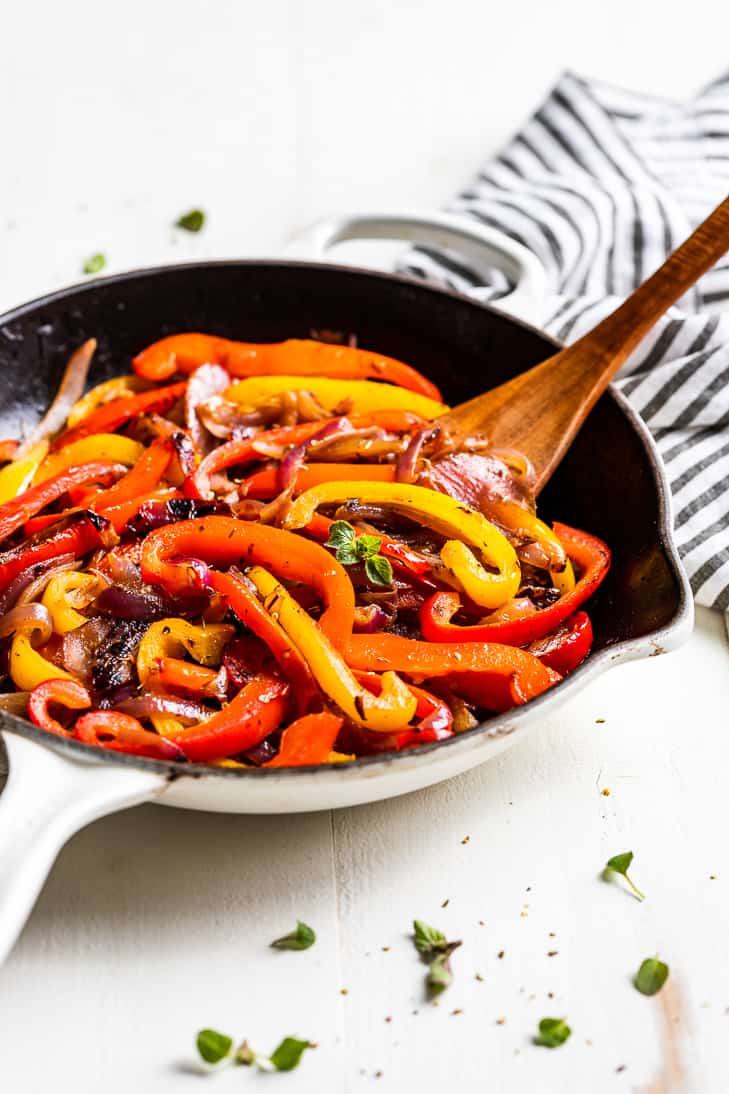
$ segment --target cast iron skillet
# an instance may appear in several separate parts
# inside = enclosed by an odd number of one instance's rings
[[[540,515],[581,527],[605,539],[613,550],[613,569],[590,608],[595,634],[594,653],[569,679],[525,707],[491,719],[479,727],[448,741],[399,754],[359,759],[351,764],[286,770],[228,770],[144,760],[56,738],[13,716],[1,715],[12,773],[0,803],[0,942],[0,958],[12,942],[58,849],[70,833],[95,817],[141,800],[154,799],[185,807],[240,812],[288,812],[335,807],[380,799],[431,784],[480,763],[503,747],[514,730],[536,722],[594,676],[617,662],[658,653],[678,644],[691,630],[692,600],[672,542],[669,500],[655,450],[646,430],[622,398],[612,389],[600,400],[541,499]],[[178,266],[125,274],[65,290],[18,308],[0,319],[0,436],[17,436],[21,424],[38,419],[53,398],[69,353],[89,336],[99,341],[91,383],[128,371],[133,353],[168,333],[198,329],[245,340],[268,341],[309,336],[313,328],[357,333],[359,344],[407,361],[435,380],[453,405],[534,365],[554,351],[554,342],[533,328],[458,295],[396,276],[314,263],[237,261]]]

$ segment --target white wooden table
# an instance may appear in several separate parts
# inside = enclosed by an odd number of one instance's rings
[[[0,975],[0,1089],[15,1094],[195,1091],[204,1080],[225,1091],[258,1084],[300,1092],[376,1090],[494,1092],[632,1091],[713,1094],[729,1090],[729,863],[727,854],[729,749],[727,648],[720,619],[702,610],[693,640],[680,653],[616,670],[490,765],[432,790],[375,806],[292,819],[213,816],[145,807],[99,821],[64,850],[24,935]],[[616,0],[599,14],[575,0],[497,6],[475,2],[344,5],[332,2],[201,3],[100,5],[84,0],[49,7],[31,0],[5,13],[0,99],[4,104],[0,215],[0,308],[78,278],[83,259],[103,249],[111,270],[184,258],[272,253],[310,220],[332,211],[439,204],[516,125],[564,65],[648,90],[684,94],[722,69],[729,19],[711,0],[698,0],[673,24],[660,0]],[[195,1072],[193,1037],[202,1025],[213,1025],[269,1051],[283,1035],[297,1033],[320,1043],[291,1075],[261,1076],[236,1069],[206,1081]],[[423,974],[408,935],[414,915],[464,942],[453,958],[456,981],[436,1008],[423,1000]],[[598,877],[607,857],[634,849],[634,877],[647,894],[645,904]],[[644,999],[629,982],[641,959],[657,952],[672,966],[662,994]],[[300,917],[317,928],[318,944],[307,953],[274,953],[267,944]],[[573,1038],[554,1053],[531,1045],[538,1019],[566,1015]],[[209,212],[209,227],[198,237],[178,238],[168,225],[183,210],[199,203]]]

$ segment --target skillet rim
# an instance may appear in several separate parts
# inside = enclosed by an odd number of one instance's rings
[[[388,768],[400,760],[409,760],[469,741],[515,732],[520,721],[531,722],[541,709],[555,705],[564,690],[564,700],[587,684],[589,679],[626,660],[655,656],[680,643],[693,627],[694,609],[691,587],[680,560],[674,536],[672,500],[657,447],[645,423],[618,389],[611,384],[606,392],[638,436],[649,463],[658,502],[657,538],[677,586],[679,598],[674,617],[664,626],[637,638],[626,638],[589,656],[566,680],[521,707],[497,715],[467,731],[447,739],[421,745],[416,749],[360,757],[342,764],[311,765],[265,770],[261,768],[224,768],[151,759],[112,751],[53,735],[18,716],[0,710],[0,731],[12,732],[81,761],[104,763],[162,774],[170,783],[183,778],[215,777],[228,779],[313,777],[314,773],[336,778],[333,768],[344,775],[379,767]],[[451,299],[494,314],[513,325],[535,334],[559,349],[562,343],[535,325],[450,288],[432,285],[413,276],[336,263],[265,258],[203,260],[136,268],[88,281],[81,281],[47,293],[14,307],[0,315],[0,328],[26,316],[34,310],[54,304],[79,293],[93,294],[98,288],[120,284],[142,276],[162,276],[174,271],[204,271],[211,268],[269,267],[325,270],[408,286],[425,293]]]

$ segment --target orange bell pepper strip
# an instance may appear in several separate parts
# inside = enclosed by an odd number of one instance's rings
[[[451,622],[452,617],[460,610],[461,600],[457,593],[436,592],[423,603],[420,612],[420,624],[423,635],[428,641],[461,643],[476,642],[495,642],[518,646],[524,646],[552,632],[581,606],[594,593],[605,578],[610,568],[611,551],[603,541],[585,532],[555,522],[553,528],[569,559],[577,567],[580,577],[573,589],[549,606],[512,619],[489,623],[487,617],[481,624],[460,626]]]
[[[137,499],[158,487],[173,457],[174,447],[171,440],[158,438],[143,452],[139,460],[118,482],[95,497],[90,506],[97,512],[103,513],[108,507],[114,507]]]
[[[133,359],[134,372],[146,379],[156,381],[168,379],[176,372],[188,374],[204,363],[219,364],[235,377],[281,374],[316,376],[345,379],[360,378],[380,379],[441,401],[439,389],[415,369],[405,363],[367,350],[308,339],[290,339],[280,343],[246,343],[195,332],[169,336],[152,344]]]
[[[328,762],[339,732],[343,723],[343,718],[325,711],[306,715],[293,722],[283,731],[278,753],[274,758],[263,765],[265,767],[286,767],[322,764]]]
[[[149,533],[142,544],[141,569],[145,582],[163,585],[171,595],[197,588],[211,579],[205,563],[215,566],[247,565],[258,564],[270,567],[282,579],[311,586],[317,590],[324,604],[324,610],[318,622],[334,645],[341,648],[351,633],[354,614],[354,594],[351,582],[344,568],[322,547],[302,537],[274,527],[222,516],[213,515],[166,526]]]
[[[52,447],[54,451],[89,435],[99,433],[112,433],[131,419],[147,413],[163,414],[174,406],[178,399],[183,396],[187,385],[185,381],[172,385],[113,400],[100,406],[74,427],[63,432],[54,441]]]
[[[272,673],[262,672],[242,688],[228,705],[205,721],[174,733],[168,740],[178,746],[191,762],[203,763],[236,755],[253,747],[278,728],[286,715],[289,701],[290,685]]]
[[[209,480],[212,475],[229,467],[268,458],[267,447],[274,446],[282,448],[301,444],[311,439],[327,425],[338,419],[332,418],[264,431],[250,437],[231,440],[217,447],[203,460],[184,485],[186,496],[205,500],[213,495]],[[395,410],[383,410],[361,415],[348,415],[347,420],[354,430],[375,427],[390,432],[410,432],[424,423],[424,419],[409,411]]]
[[[394,634],[354,634],[350,639],[345,652],[345,660],[354,670],[393,670],[422,679],[447,677],[449,685],[453,682],[477,685],[479,690],[479,703],[489,709],[500,711],[530,701],[562,678],[544,665],[531,653],[511,646],[471,642],[457,646],[446,643],[434,643],[405,638]]]
[[[80,520],[39,543],[28,546],[23,545],[0,554],[0,593],[4,592],[15,578],[24,570],[38,563],[63,555],[72,554],[75,558],[79,558],[99,545],[102,540],[102,532],[109,524],[101,517],[96,517],[96,522],[85,512]]]
[[[266,611],[253,591],[246,584],[241,575],[229,572],[223,573],[213,571],[210,575],[209,586],[225,597],[231,609],[245,627],[265,643],[294,687],[294,694],[300,710],[305,713],[314,697],[320,692],[307,662],[290,640],[280,624]]]
[[[186,755],[175,743],[151,731],[145,730],[139,721],[130,715],[111,710],[98,710],[81,716],[77,721],[74,728],[74,737],[79,741],[114,751],[156,759],[171,761],[184,761]]]
[[[70,468],[26,490],[15,499],[0,506],[0,540],[5,539],[48,505],[55,501],[70,489],[83,483],[98,482],[123,474],[127,469],[117,463],[97,461]],[[60,515],[54,514],[51,520],[58,520]]]
[[[164,690],[168,689],[206,698],[221,698],[221,671],[173,657],[160,657],[157,663],[154,681]]]
[[[38,685],[31,691],[28,701],[28,714],[34,724],[48,731],[68,738],[73,735],[73,728],[67,728],[51,715],[49,708],[52,703],[70,710],[79,710],[91,707],[92,703],[91,697],[87,689],[73,679],[53,678]]]
[[[19,440],[13,439],[0,440],[0,463],[5,463],[14,459],[20,444]]]
[[[395,482],[395,466],[390,464],[375,464],[317,463],[309,465],[302,465],[296,475],[294,492],[298,494],[303,491],[333,480]],[[241,483],[241,494],[246,497],[261,499],[273,498],[279,491],[276,469],[264,469],[248,477]]]

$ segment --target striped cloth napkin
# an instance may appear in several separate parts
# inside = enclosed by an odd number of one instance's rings
[[[556,337],[570,343],[591,328],[652,272],[729,191],[729,73],[686,103],[676,103],[622,90],[565,73],[542,106],[499,156],[489,162],[448,207],[508,233],[539,256],[547,272],[550,296],[545,305],[542,326]],[[677,542],[698,603],[729,610],[729,312],[729,256],[668,314],[627,361],[616,383],[646,421],[658,444],[673,494]],[[502,273],[479,268],[450,253],[419,247],[410,250],[400,266],[406,272],[442,283],[483,300],[496,299],[509,288]]]

